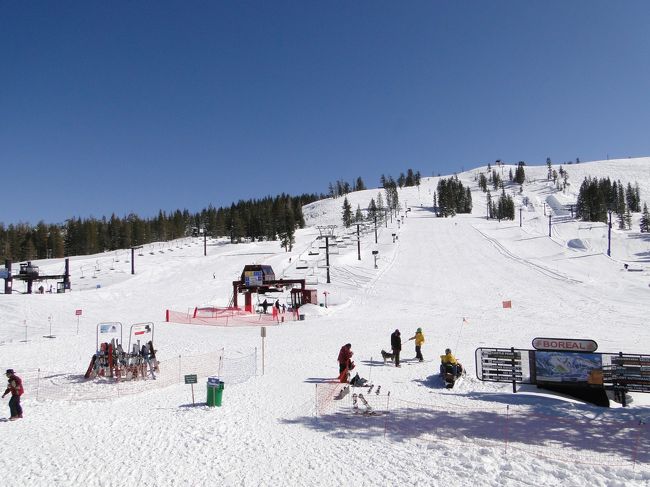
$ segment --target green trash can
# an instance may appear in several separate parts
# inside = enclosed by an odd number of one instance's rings
[[[209,407],[220,407],[222,404],[222,398],[224,386],[224,382],[219,380],[217,377],[209,377],[207,385],[207,400],[206,402]]]

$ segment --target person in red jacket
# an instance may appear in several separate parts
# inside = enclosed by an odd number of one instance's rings
[[[8,386],[1,398],[4,398],[7,394],[11,393],[11,398],[9,402],[10,412],[11,415],[10,420],[16,420],[23,417],[23,412],[20,403],[20,398],[24,391],[22,385],[22,381],[15,373],[13,369],[7,369],[6,374],[8,381]]]
[[[338,357],[339,368],[339,372],[340,376],[343,376],[346,370],[351,370],[354,368],[354,364],[351,359],[353,355],[351,348],[351,344],[348,343],[341,347]]]

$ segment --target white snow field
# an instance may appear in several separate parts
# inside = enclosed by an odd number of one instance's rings
[[[25,379],[24,420],[0,423],[0,469],[4,486],[179,486],[198,485],[267,486],[470,486],[650,486],[650,396],[632,392],[628,407],[601,408],[524,385],[513,395],[511,385],[478,381],[474,356],[477,347],[510,347],[530,349],[534,337],[564,337],[596,340],[599,352],[650,354],[650,235],[638,233],[638,213],[631,231],[612,230],[611,258],[607,256],[607,226],[572,220],[562,206],[572,202],[585,175],[640,184],[642,202],[650,199],[650,157],[567,165],[570,185],[564,193],[545,180],[546,166],[526,166],[527,185],[507,187],[520,206],[523,196],[531,202],[522,212],[523,222],[485,220],[485,199],[474,178],[483,167],[457,175],[472,190],[474,213],[436,219],[431,208],[438,177],[423,178],[421,186],[399,190],[400,204],[413,210],[379,227],[376,245],[372,226],[363,233],[359,261],[356,242],[340,224],[343,198],[312,203],[304,208],[308,227],[297,232],[297,244],[288,254],[275,242],[234,244],[210,239],[205,257],[201,238],[148,245],[135,258],[136,275],[130,275],[130,251],[71,258],[72,290],[66,294],[22,295],[23,284],[15,281],[15,294],[0,296],[0,368],[13,368]],[[165,323],[165,310],[187,311],[201,305],[228,306],[233,284],[246,264],[270,264],[278,277],[305,279],[327,306],[303,306],[304,321],[290,321],[266,328],[263,374],[260,326],[209,326]],[[132,323],[153,322],[161,369],[158,379],[129,384],[89,383],[81,379],[96,348],[96,325],[101,322],[122,322],[126,335]],[[354,413],[351,394],[335,400],[338,349],[350,341],[358,374],[374,385],[373,391],[359,389],[377,414]],[[445,389],[437,376],[439,356],[448,346],[465,365],[468,375],[453,389]],[[330,256],[331,284],[327,284],[318,226],[335,225],[339,244]],[[382,360],[380,350],[390,348],[390,335],[397,327],[402,331],[404,365],[399,369]],[[206,407],[206,376],[220,374],[225,382],[222,407]],[[424,363],[415,362],[412,336],[418,326],[425,330]],[[366,207],[379,189],[348,194],[353,209]],[[47,273],[62,273],[62,260],[36,262]],[[181,374],[198,373],[193,407],[190,386],[182,383]],[[545,211],[552,212],[554,222],[550,239]],[[76,309],[83,309],[77,335]],[[376,270],[371,250],[379,250]],[[0,416],[10,415],[5,401]]]

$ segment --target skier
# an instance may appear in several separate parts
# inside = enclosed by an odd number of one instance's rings
[[[395,367],[401,367],[399,359],[401,348],[401,338],[399,329],[396,329],[391,335],[391,347],[394,355]]]
[[[12,421],[23,418],[23,411],[20,402],[20,397],[24,391],[22,384],[22,380],[16,375],[13,369],[6,369],[6,375],[8,379],[8,386],[1,398],[3,398],[9,393],[11,393],[11,398],[9,401],[10,413],[11,415],[10,420]]]
[[[345,376],[347,375],[346,371],[352,370],[354,367],[354,363],[351,359],[353,355],[353,351],[351,349],[351,344],[347,343],[341,347],[338,357],[339,369],[339,377],[342,382],[347,382],[347,378]]]
[[[416,356],[415,358],[421,362],[423,361],[423,357],[421,351],[421,347],[425,340],[422,330],[422,328],[417,328],[415,335],[408,340],[415,340],[415,348]]]
[[[262,306],[264,314],[267,314],[267,309],[269,305],[268,301],[265,299],[262,304]]]

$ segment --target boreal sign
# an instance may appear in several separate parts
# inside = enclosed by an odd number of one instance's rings
[[[597,343],[593,340],[585,339],[548,338],[547,338],[534,338],[531,345],[537,350],[550,351],[575,352],[580,352],[587,353],[596,351],[598,347]]]

